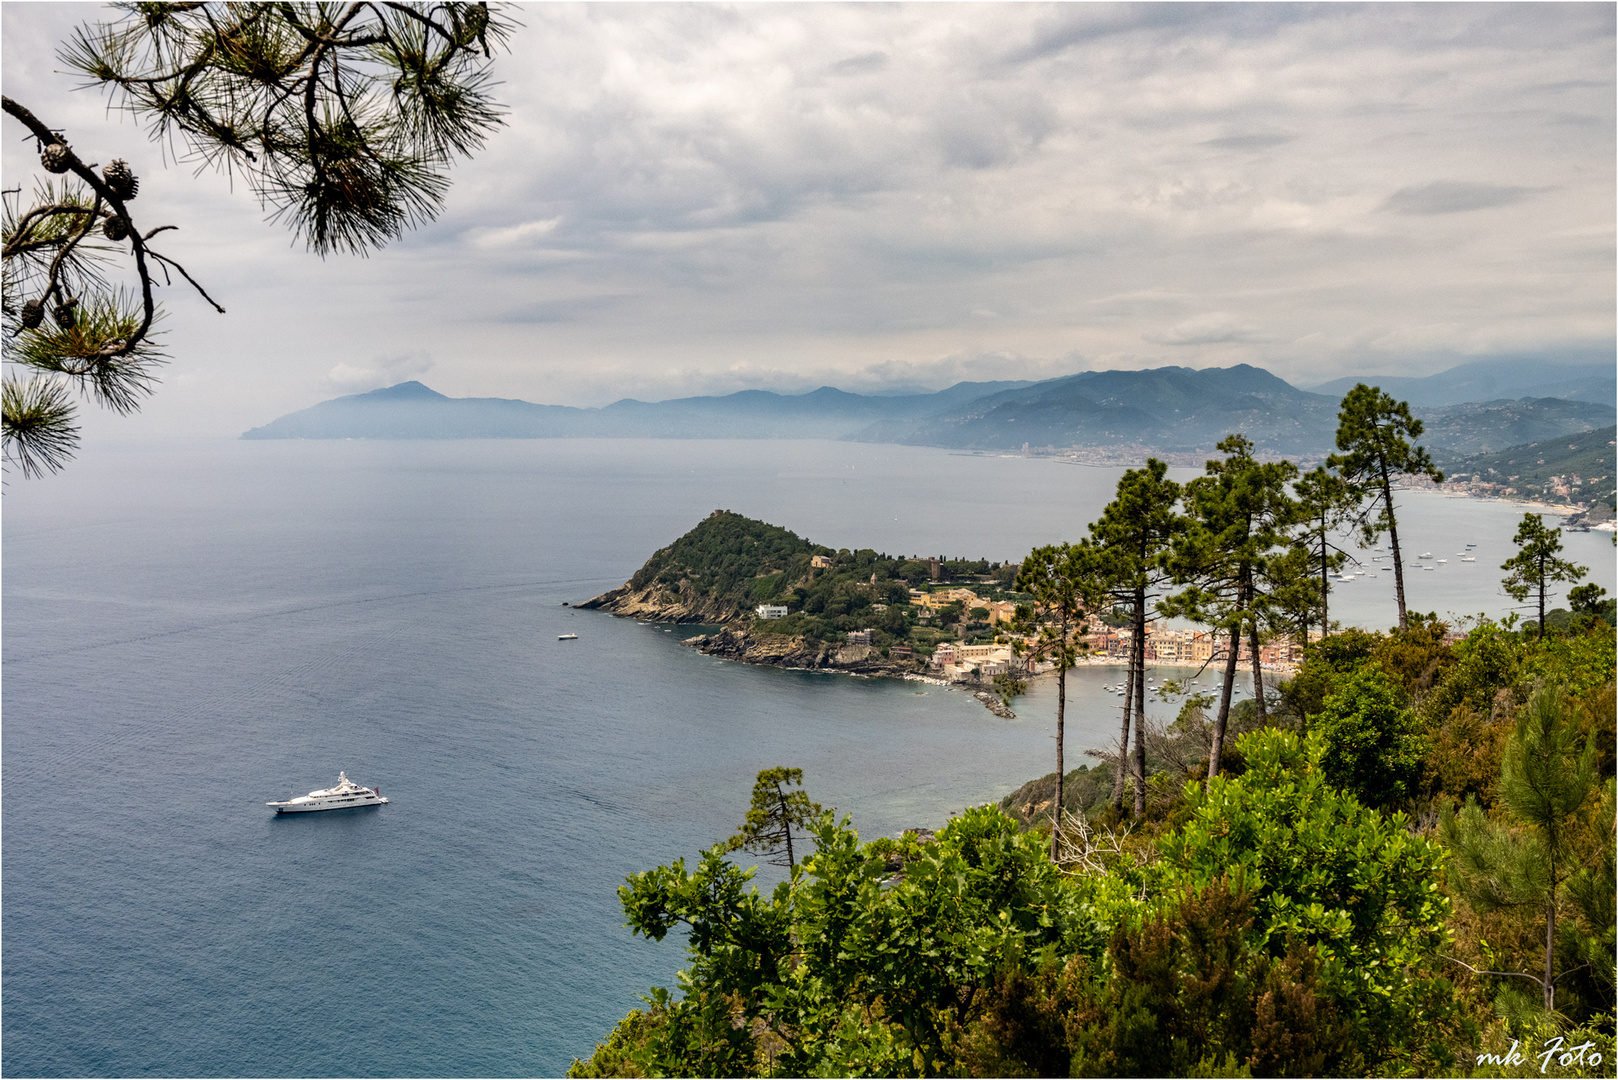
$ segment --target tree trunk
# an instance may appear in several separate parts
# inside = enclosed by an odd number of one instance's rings
[[[1329,595],[1328,544],[1325,517],[1321,518],[1321,569],[1322,639],[1326,638],[1330,633],[1329,610]],[[1304,641],[1307,645],[1307,630]]]
[[[1256,616],[1249,627],[1249,636],[1253,677],[1254,697],[1260,726],[1266,725],[1266,715],[1260,652],[1260,644]]]
[[[1130,654],[1128,658],[1125,699],[1123,709],[1122,726],[1112,799],[1113,806],[1121,811],[1126,782],[1127,764],[1129,760],[1130,734],[1134,696],[1134,680],[1133,635],[1132,633]]]
[[[1239,640],[1239,625],[1231,630],[1229,648],[1219,711],[1216,717],[1214,733],[1209,762],[1208,777],[1209,781],[1219,773],[1222,753],[1222,747],[1228,719],[1233,685],[1236,671]]]
[[[1392,500],[1390,481],[1386,464],[1382,462],[1380,466],[1383,497],[1385,507],[1388,517],[1390,540],[1395,571],[1398,624],[1401,631],[1408,629],[1406,599],[1401,555]]]
[[[791,819],[784,795],[778,782],[776,787],[781,810],[786,842],[787,853],[789,858],[789,876],[795,873],[795,862],[792,841]]]
[[[1555,920],[1555,880],[1553,875],[1551,889],[1547,899],[1547,909],[1546,944],[1543,989],[1544,1008],[1547,1013],[1553,1012],[1555,991],[1553,977],[1554,936]]]
[[[1134,799],[1134,817],[1138,819],[1145,815],[1145,677],[1146,659],[1145,655],[1146,627],[1144,589],[1139,589],[1136,596],[1135,654],[1136,676],[1134,767],[1135,790]]]
[[[1545,634],[1545,598],[1546,592],[1545,557],[1542,553],[1537,559],[1538,581],[1538,640],[1543,642]]]
[[[1053,825],[1051,841],[1051,856],[1053,863],[1059,862],[1059,846],[1063,809],[1064,765],[1065,679],[1066,675],[1065,656],[1058,656],[1058,696],[1056,746],[1056,788],[1053,813]]]

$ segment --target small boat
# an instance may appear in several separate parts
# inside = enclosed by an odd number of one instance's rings
[[[340,772],[338,784],[332,788],[312,791],[306,796],[291,797],[286,801],[273,801],[266,804],[276,809],[277,814],[345,809],[386,804],[389,800],[381,796],[379,786],[374,789],[355,784],[346,777],[346,772]]]
[[[1461,562],[1474,562],[1476,561],[1475,557],[1469,555],[1462,558]]]
[[[1446,564],[1448,559],[1443,558],[1440,558],[1435,561],[1440,564]]]
[[[1424,552],[1417,557],[1420,559],[1429,559],[1433,557],[1431,552]]]
[[[558,635],[558,641],[564,641],[577,640],[579,636],[575,633],[566,633]]]

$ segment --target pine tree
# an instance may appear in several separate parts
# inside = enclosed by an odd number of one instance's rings
[[[1053,810],[1051,861],[1058,859],[1063,808],[1066,671],[1073,666],[1080,648],[1088,609],[1098,581],[1095,549],[1068,544],[1035,548],[1024,561],[1013,588],[1031,597],[1034,606],[1019,611],[1013,626],[1017,631],[1036,635],[1027,652],[1035,659],[1047,659],[1056,665],[1058,680],[1056,743],[1056,792]]]
[[[1538,638],[1543,641],[1545,634],[1546,596],[1548,588],[1553,582],[1574,582],[1580,580],[1589,569],[1555,557],[1562,551],[1560,529],[1546,528],[1539,514],[1524,514],[1513,540],[1518,548],[1517,554],[1502,564],[1501,569],[1509,572],[1502,585],[1506,592],[1521,604],[1532,594],[1537,594],[1538,610]]]
[[[1459,813],[1446,813],[1441,821],[1442,834],[1453,853],[1453,879],[1462,896],[1481,913],[1515,907],[1539,907],[1545,914],[1543,967],[1540,972],[1492,972],[1538,983],[1545,1012],[1554,1011],[1557,974],[1555,967],[1558,904],[1569,881],[1585,877],[1598,858],[1583,841],[1577,813],[1599,791],[1593,745],[1579,734],[1563,687],[1539,686],[1532,695],[1503,753],[1499,797],[1512,821],[1492,822],[1471,795]],[[1610,895],[1612,882],[1603,885]],[[1610,819],[1602,828],[1611,831]]]
[[[1262,723],[1265,708],[1260,652],[1260,629],[1273,615],[1293,583],[1295,559],[1289,564],[1288,532],[1297,510],[1286,491],[1297,472],[1291,462],[1261,462],[1252,456],[1252,443],[1241,435],[1231,435],[1217,445],[1226,458],[1206,462],[1206,474],[1190,482],[1185,488],[1188,527],[1176,540],[1169,563],[1176,581],[1188,587],[1159,604],[1163,614],[1189,618],[1225,633],[1229,641],[1219,710],[1216,714],[1208,777],[1218,776],[1242,636],[1247,635],[1254,680],[1254,697]]]
[[[764,856],[772,864],[795,870],[794,828],[804,831],[824,812],[820,805],[811,801],[802,789],[802,769],[777,767],[758,772],[752,795],[752,802],[741,829],[725,843],[727,851],[743,850]],[[796,784],[799,790],[786,790]]]
[[[1341,569],[1348,557],[1347,553],[1331,541],[1332,535],[1351,518],[1353,504],[1350,489],[1345,482],[1322,466],[1298,478],[1293,488],[1299,505],[1299,543],[1307,550],[1313,568],[1318,571],[1318,614],[1323,637],[1330,635],[1329,603],[1331,572]],[[1305,613],[1303,618],[1305,642],[1310,618]]]
[[[1364,383],[1357,385],[1342,399],[1335,445],[1342,453],[1329,456],[1327,466],[1338,471],[1359,509],[1355,515],[1363,543],[1372,544],[1385,532],[1389,535],[1392,550],[1400,631],[1408,628],[1403,569],[1392,490],[1394,476],[1423,474],[1440,484],[1444,478],[1423,448],[1411,443],[1423,433],[1423,424],[1411,416],[1408,405]]]
[[[447,190],[449,164],[476,151],[502,119],[489,91],[490,48],[504,43],[515,23],[482,3],[356,4],[151,3],[125,5],[117,21],[79,28],[59,57],[186,160],[241,176],[266,208],[318,253],[370,251],[436,215]],[[160,314],[153,290],[177,273],[220,313],[224,311],[181,264],[152,246],[155,236],[176,226],[141,224],[132,208],[141,184],[130,163],[114,159],[98,170],[61,130],[7,96],[3,111],[22,124],[37,146],[46,177],[25,202],[20,186],[7,192],[4,219],[4,360],[33,371],[30,379],[5,378],[0,423],[5,456],[30,477],[62,469],[79,443],[73,388],[118,413],[133,412],[153,390],[164,355],[151,331]],[[108,280],[108,271],[126,265],[126,284]]]
[[[1133,771],[1135,784],[1134,813],[1138,817],[1144,813],[1145,725],[1145,643],[1153,590],[1168,578],[1165,562],[1172,540],[1185,526],[1175,509],[1181,494],[1180,484],[1166,478],[1166,465],[1153,457],[1143,469],[1128,469],[1118,483],[1116,498],[1103,511],[1102,516],[1090,526],[1090,542],[1096,550],[1096,565],[1105,568],[1108,588],[1116,603],[1131,613],[1131,648],[1120,743],[1119,767],[1114,779],[1113,805],[1121,808],[1130,747],[1130,728],[1132,713],[1135,725]]]

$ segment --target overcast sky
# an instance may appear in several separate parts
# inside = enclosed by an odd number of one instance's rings
[[[91,430],[234,433],[328,397],[416,378],[451,396],[501,396],[576,405],[740,390],[940,388],[963,379],[1039,378],[1088,369],[1259,364],[1304,387],[1346,374],[1429,374],[1472,358],[1612,359],[1614,347],[1614,5],[1219,5],[549,5],[518,8],[523,27],[495,67],[510,118],[481,155],[459,166],[441,219],[369,259],[313,257],[270,222],[241,185],[165,162],[136,126],[58,70],[54,47],[93,5],[4,4],[3,90],[61,129],[87,161],[126,157],[141,178],[141,225],[178,224],[166,246],[230,311],[221,317],[180,287],[164,290],[171,367],[143,417]],[[8,117],[3,148],[6,186],[25,182],[36,158]]]

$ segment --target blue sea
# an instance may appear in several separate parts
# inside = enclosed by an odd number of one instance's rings
[[[746,668],[679,647],[684,633],[564,607],[622,583],[649,555],[720,507],[774,522],[830,546],[1004,560],[1079,534],[1107,500],[1121,470],[915,448],[816,442],[503,441],[386,443],[177,440],[97,446],[49,481],[10,479],[4,493],[3,794],[3,1071],[8,1075],[555,1075],[592,1048],[651,984],[671,985],[683,950],[630,937],[614,894],[626,874],[696,853],[739,825],[758,769],[801,766],[811,797],[848,815],[867,838],[945,819],[1053,769],[1053,688],[1039,683],[1010,720],[996,719],[967,695],[921,684]],[[1400,520],[1410,544],[1451,561],[1410,581],[1411,606],[1461,614],[1508,610],[1496,583],[1520,509],[1411,492]],[[1092,667],[1071,676],[1068,761],[1117,736],[1116,669]],[[264,802],[335,783],[339,768],[392,800],[378,809],[277,819]],[[1341,585],[1333,615],[1376,627],[1392,622],[1391,579]],[[1614,588],[1610,537],[1569,535],[1568,550]],[[1478,562],[1457,562],[1472,541]]]

